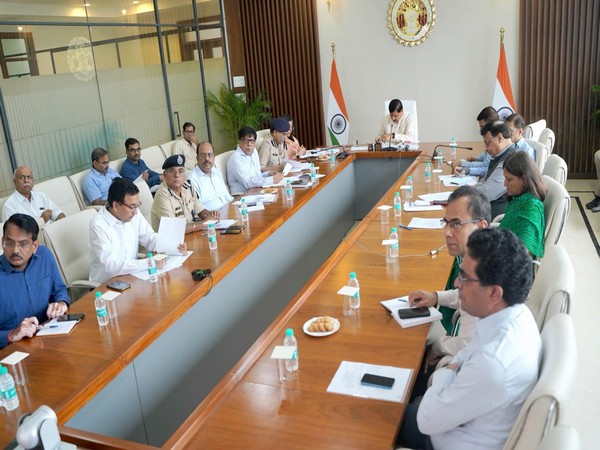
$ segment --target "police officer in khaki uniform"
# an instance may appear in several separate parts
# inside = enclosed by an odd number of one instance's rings
[[[219,220],[219,215],[218,211],[210,211],[205,209],[195,189],[190,184],[186,182],[185,156],[177,154],[166,159],[162,167],[164,179],[156,193],[151,212],[152,225],[155,230],[158,230],[161,217],[185,217],[187,222],[186,229],[186,234],[201,229],[201,224],[196,222],[211,219]]]
[[[270,131],[270,135],[266,137],[258,150],[261,169],[262,172],[269,172],[269,175],[273,175],[278,172],[281,172],[285,166],[286,162],[285,160],[290,158],[285,140],[290,127],[288,121],[282,118],[276,118],[271,122]]]

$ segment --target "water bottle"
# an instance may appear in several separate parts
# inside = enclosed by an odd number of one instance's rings
[[[315,183],[317,178],[316,175],[316,169],[314,163],[311,163],[310,166],[310,175],[311,181],[313,184]]]
[[[99,326],[102,327],[106,326],[109,322],[109,318],[107,313],[106,302],[102,295],[98,290],[95,294],[95,302],[96,315]]]
[[[292,186],[290,179],[286,179],[285,188],[285,192],[286,200],[290,201],[293,199],[294,195],[293,189]]]
[[[402,201],[399,192],[395,192],[394,201],[394,217],[397,218],[401,217],[402,213]]]
[[[436,169],[442,170],[443,168],[443,155],[442,150],[440,147],[437,151],[436,162]]]
[[[242,222],[248,222],[248,209],[245,197],[244,196],[241,200],[240,207],[240,213]]]
[[[0,393],[3,405],[7,411],[12,411],[19,407],[20,402],[19,401],[18,395],[12,375],[8,373],[8,369],[5,367],[0,365]]]
[[[158,282],[158,275],[156,266],[156,262],[154,261],[152,253],[148,253],[147,256],[147,261],[149,277],[149,282],[154,283]]]
[[[208,232],[207,234],[208,238],[209,248],[211,250],[216,250],[218,245],[217,240],[216,231],[213,224],[212,223],[208,225]]]
[[[413,184],[412,177],[409,175],[407,178],[406,185],[411,187],[409,188],[411,189],[407,189],[406,195],[407,199],[412,199],[413,197]]]
[[[354,295],[349,298],[350,315],[355,315],[357,310],[360,308],[360,293],[358,290]],[[355,272],[350,272],[350,278],[348,282],[348,286],[359,288],[359,283]]]
[[[329,152],[329,162],[331,166],[334,166],[335,164],[335,149],[330,149]]]
[[[425,171],[425,175],[424,180],[425,178],[425,183],[430,183],[431,181],[431,165],[429,161],[426,162]]]
[[[391,262],[395,261],[398,257],[399,251],[399,238],[396,227],[391,228],[391,233],[389,237],[389,240],[395,240],[397,241],[393,244],[388,245],[388,254],[390,262]]]
[[[450,159],[453,161],[456,160],[456,155],[457,147],[456,149],[457,143],[454,137],[452,137],[450,145],[451,149],[451,155]]]
[[[284,346],[289,346],[296,347],[291,359],[285,360],[286,369],[293,378],[296,378],[299,365],[298,350],[297,345],[297,341],[294,335],[293,329],[289,328],[286,331],[286,335],[284,341]]]

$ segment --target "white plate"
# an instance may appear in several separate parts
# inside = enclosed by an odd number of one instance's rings
[[[310,326],[313,320],[320,318],[318,317],[314,317],[310,319],[303,325],[303,330],[305,334],[316,337],[322,337],[331,335],[338,331],[340,327],[340,323],[338,319],[334,318],[333,317],[334,323],[334,328],[332,331],[322,332],[312,332],[307,330]]]

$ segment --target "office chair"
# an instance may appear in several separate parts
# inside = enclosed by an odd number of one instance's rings
[[[547,160],[542,173],[544,175],[546,175],[552,178],[558,182],[563,186],[565,186],[567,178],[568,173],[568,169],[567,164],[561,157],[556,154],[550,154]]]
[[[544,174],[542,177],[548,189],[544,203],[544,213],[546,225],[544,235],[544,244],[546,249],[550,245],[557,244],[562,234],[570,211],[571,199],[565,187],[558,182]]]
[[[546,127],[546,119],[542,119],[535,122],[531,123],[526,126],[523,132],[523,136],[525,139],[538,140],[541,133]]]

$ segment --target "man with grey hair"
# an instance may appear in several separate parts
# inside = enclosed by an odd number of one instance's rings
[[[108,151],[100,147],[94,149],[91,155],[92,163],[92,167],[89,173],[83,181],[83,192],[89,204],[94,205],[105,205],[107,201],[108,190],[112,182],[116,178],[120,178],[120,176],[116,171],[109,167],[110,158]]]

